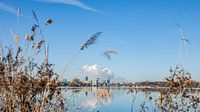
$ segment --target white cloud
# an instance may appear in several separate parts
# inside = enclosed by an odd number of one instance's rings
[[[102,12],[89,6],[82,2],[78,0],[35,0],[33,1],[45,2],[50,3],[65,4],[76,6],[86,10],[95,12],[102,13]]]
[[[113,78],[114,77],[113,72],[114,71],[110,68],[103,67],[99,65],[95,64],[93,65],[85,65],[81,68],[83,72],[88,74],[100,76],[106,78]]]
[[[21,13],[21,8],[18,9],[11,6],[5,4],[1,2],[0,3],[0,10],[2,10],[10,13],[15,15],[20,14],[20,16],[25,18],[29,19],[31,18],[22,14]]]

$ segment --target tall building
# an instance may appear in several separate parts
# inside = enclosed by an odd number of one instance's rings
[[[88,81],[88,76],[86,76],[85,79],[85,81]]]
[[[106,86],[108,86],[109,88],[110,84],[110,79],[107,79]]]
[[[96,85],[98,88],[99,84],[99,78],[97,78],[96,81]]]
[[[106,86],[107,86],[107,84],[106,80],[104,80],[103,85]]]
[[[66,77],[64,80],[63,78],[63,82],[66,83],[67,81]]]
[[[62,80],[62,84],[63,86],[67,85],[67,79],[66,78]]]

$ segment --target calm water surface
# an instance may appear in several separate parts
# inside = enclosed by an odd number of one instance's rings
[[[63,88],[64,93],[64,97],[67,98],[67,105],[70,112],[131,112],[131,106],[134,107],[132,108],[132,112],[140,112],[141,110],[141,106],[145,101],[145,106],[147,106],[149,110],[145,111],[152,112],[155,108],[159,92],[157,91],[146,91],[140,90],[142,89],[137,90],[137,95],[135,91],[131,92],[130,92],[128,88],[80,88]],[[148,100],[151,96],[153,100]],[[133,106],[132,106],[132,102],[135,97],[134,101]]]
[[[135,95],[135,92],[131,93],[128,93],[129,90],[128,89],[110,88],[103,89],[89,88],[73,88],[75,89],[70,88],[66,88],[64,89],[65,93],[65,98],[68,98],[68,108],[73,112],[78,110],[81,112],[106,112],[131,112],[131,109],[132,101]],[[148,106],[151,111],[155,103],[155,99],[159,96],[157,96],[158,92],[146,92],[138,91],[134,103],[133,108],[134,112],[136,112],[140,111],[141,107],[140,105],[146,100],[146,105],[148,105]],[[147,96],[152,96],[154,98],[156,98],[149,102],[146,97],[147,93],[149,95]]]

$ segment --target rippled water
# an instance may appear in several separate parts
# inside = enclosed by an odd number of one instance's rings
[[[67,98],[67,104],[70,112],[131,112],[131,108],[133,112],[140,112],[141,108],[141,106],[145,101],[145,106],[147,106],[146,110],[151,112],[155,109],[156,105],[155,107],[157,101],[156,100],[158,97],[158,91],[144,91],[140,89],[137,91],[137,95],[135,91],[131,92],[126,88],[97,88],[64,88],[64,97]],[[148,100],[151,96],[153,100]],[[135,97],[134,103],[132,103],[132,102]]]
[[[110,88],[103,89],[89,88],[70,88],[66,89],[65,90],[65,98],[68,98],[68,105],[72,105],[70,106],[69,107],[71,112],[78,110],[82,112],[89,112],[87,111],[96,112],[131,112],[131,107],[134,96],[135,95],[133,91],[133,93],[128,93],[128,89]],[[134,112],[136,111],[140,111],[141,107],[140,105],[146,100],[146,97],[145,97],[147,93],[140,91],[139,91],[136,96],[135,98],[136,98],[134,102],[133,107]],[[147,104],[149,108],[151,111],[153,107],[155,102],[153,100],[150,102],[146,102],[146,106]],[[152,96],[153,98],[157,98],[157,92],[148,92],[149,96]]]

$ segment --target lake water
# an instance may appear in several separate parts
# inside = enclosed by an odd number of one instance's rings
[[[141,109],[141,103],[142,105],[145,100],[147,102],[144,104],[148,105],[149,110],[153,110],[153,109],[155,105],[155,99],[148,101],[148,99],[151,95],[152,98],[157,98],[158,96],[157,97],[158,92],[149,92],[138,91],[136,96],[135,92],[129,92],[129,89],[109,88],[100,89],[94,88],[70,88],[66,89],[65,87],[64,92],[65,90],[65,96],[63,97],[67,98],[67,104],[70,112],[76,112],[74,111],[85,112],[131,112],[131,106],[134,112],[139,112]],[[135,99],[133,105],[132,107],[132,102],[134,98],[135,96]],[[148,93],[148,97],[146,97],[147,95]]]

